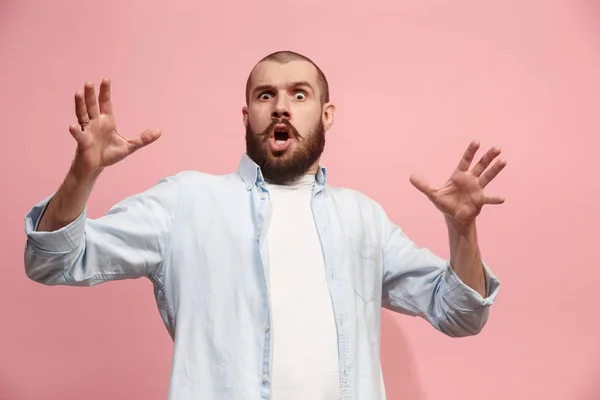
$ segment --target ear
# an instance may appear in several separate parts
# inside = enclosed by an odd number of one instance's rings
[[[245,127],[249,126],[248,125],[248,116],[249,116],[248,112],[248,108],[249,107],[245,106],[242,108],[243,122]]]
[[[334,104],[330,103],[326,103],[323,107],[322,115],[322,119],[325,130],[326,132],[332,126],[335,119],[336,113],[336,108]]]

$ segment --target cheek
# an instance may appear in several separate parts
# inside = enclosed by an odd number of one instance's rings
[[[304,110],[293,115],[292,121],[295,127],[300,131],[305,132],[313,129],[316,124],[320,123],[322,119],[322,115],[320,110],[314,109],[309,110]]]
[[[266,128],[270,124],[271,120],[270,112],[266,109],[254,108],[249,110],[248,115],[248,121],[251,126],[256,129],[261,129]]]

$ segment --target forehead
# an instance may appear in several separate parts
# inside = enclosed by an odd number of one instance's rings
[[[257,86],[270,85],[278,87],[288,85],[294,82],[307,81],[316,90],[318,90],[317,71],[315,67],[309,62],[302,60],[296,60],[285,63],[280,63],[272,61],[265,61],[256,65],[251,75],[251,90]]]

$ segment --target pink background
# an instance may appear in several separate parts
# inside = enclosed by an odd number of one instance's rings
[[[600,399],[600,325],[598,321],[598,231],[600,87],[600,4],[595,1],[514,0],[498,2],[464,1],[325,1],[321,0],[267,1],[35,1],[0,0],[1,166],[2,273],[0,281],[0,399],[165,399],[170,371],[172,344],[156,310],[150,282],[143,280],[116,282],[91,288],[44,287],[26,279],[23,267],[23,218],[30,206],[58,188],[73,156],[74,142],[67,129],[74,119],[72,94],[88,79],[98,83],[104,75],[113,79],[114,104],[121,133],[136,134],[148,127],[162,127],[163,138],[103,174],[88,205],[92,217],[98,217],[117,201],[154,184],[160,177],[186,168],[221,174],[234,170],[244,149],[242,110],[246,75],[259,57],[278,49],[294,49],[314,59],[327,74],[339,113],[329,136],[325,157],[331,184],[354,187],[375,198],[416,241],[447,257],[447,235],[441,214],[407,180],[416,171],[440,185],[448,177],[471,139],[478,138],[485,149],[499,143],[509,164],[487,191],[507,197],[504,206],[488,206],[479,220],[480,241],[484,257],[502,281],[502,289],[485,330],[478,337],[456,340],[444,337],[421,320],[383,312],[382,357],[389,399]]]

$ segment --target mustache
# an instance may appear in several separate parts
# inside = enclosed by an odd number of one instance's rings
[[[281,124],[286,126],[288,129],[290,136],[294,138],[298,138],[302,137],[300,135],[294,126],[286,119],[274,119],[264,131],[259,133],[256,133],[256,135],[261,136],[269,136],[275,125]]]

